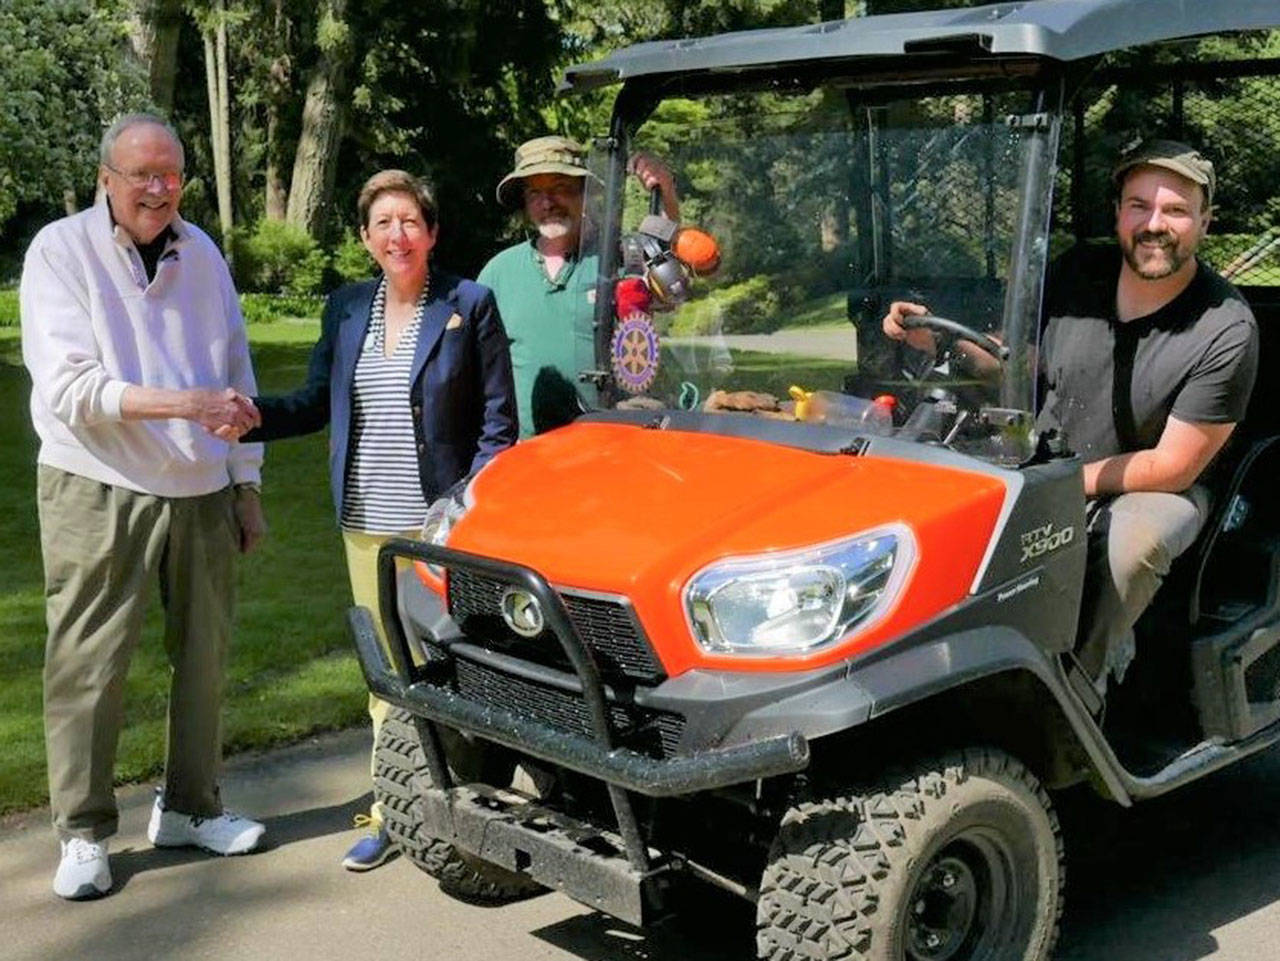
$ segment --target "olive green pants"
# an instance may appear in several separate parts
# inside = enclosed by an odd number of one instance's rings
[[[123,717],[123,696],[130,659],[139,641],[151,583],[157,579],[164,611],[163,641],[171,668],[164,794],[167,807],[190,815],[213,816],[222,812],[217,783],[221,758],[221,705],[233,601],[233,559],[239,542],[231,488],[198,497],[167,498],[137,493],[40,464],[37,483],[48,631],[44,672],[44,713],[52,820],[59,836],[101,840],[118,828],[112,776]]]
[[[1197,485],[1182,493],[1138,491],[1089,502],[1087,526],[1089,541],[1084,606],[1081,613],[1078,654],[1081,666],[1100,689],[1104,687],[1109,673],[1119,683],[1135,653],[1134,625],[1151,602],[1175,560],[1194,543],[1210,512],[1209,496],[1206,489]]]
[[[387,534],[375,534],[343,530],[343,538],[354,605],[365,607],[372,613],[377,634],[385,649],[387,644],[383,628],[379,599],[377,568],[377,558],[380,547],[393,537],[401,536],[413,538],[419,535],[417,530],[395,535]],[[378,734],[388,709],[388,703],[369,694],[368,711],[372,723],[373,741],[370,762],[371,781],[375,772]],[[371,807],[369,816],[375,830],[383,823],[383,812],[380,804],[375,801]]]

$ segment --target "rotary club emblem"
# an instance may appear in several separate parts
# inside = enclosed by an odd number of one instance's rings
[[[640,394],[652,384],[657,372],[659,363],[659,339],[650,317],[646,314],[636,312],[617,322],[612,342],[612,367],[617,383],[630,394]]]

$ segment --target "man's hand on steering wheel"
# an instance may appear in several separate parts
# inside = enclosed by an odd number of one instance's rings
[[[925,306],[910,302],[894,301],[882,322],[883,331],[892,339],[900,340],[912,347],[934,356],[938,355],[942,337],[948,344],[948,354],[956,354],[955,344],[970,344],[986,357],[970,355],[969,359],[980,368],[994,362],[996,370],[1009,355],[1008,348],[998,339],[955,321],[930,314]]]
[[[902,341],[912,348],[933,355],[937,353],[938,340],[932,331],[922,327],[909,328],[902,323],[907,316],[925,316],[929,314],[928,308],[920,304],[903,301],[895,301],[890,306],[889,311],[882,320],[882,328],[885,335],[894,340]]]

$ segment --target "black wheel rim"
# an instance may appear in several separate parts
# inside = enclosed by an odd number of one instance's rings
[[[906,903],[906,957],[912,961],[972,961],[992,957],[993,946],[1007,941],[1017,915],[1014,902],[1018,894],[1012,852],[1000,836],[989,830],[973,829],[949,841],[922,869]]]

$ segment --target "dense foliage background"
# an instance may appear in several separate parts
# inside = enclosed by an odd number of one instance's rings
[[[187,142],[189,179],[183,212],[230,248],[243,288],[308,292],[368,267],[353,244],[354,198],[363,179],[376,168],[394,166],[425,174],[439,186],[445,221],[440,256],[456,270],[474,272],[512,230],[509,216],[494,201],[493,190],[519,141],[549,131],[585,137],[606,127],[609,95],[561,100],[553,95],[564,67],[637,41],[760,26],[804,23],[867,12],[925,6],[911,0],[629,0],[436,0],[420,3],[336,0],[0,0],[0,201],[0,283],[16,279],[25,243],[39,226],[65,211],[93,202],[97,137],[114,116],[128,109],[154,108],[171,117]],[[271,259],[305,263],[301,277],[271,268]]]
[[[443,207],[442,261],[457,272],[472,273],[520,228],[492,195],[517,143],[551,131],[586,138],[606,130],[611,90],[584,97],[557,97],[554,91],[565,66],[644,40],[973,3],[962,0],[438,0],[414,4],[383,0],[0,0],[0,288],[16,279],[27,240],[41,224],[93,200],[99,132],[119,112],[144,107],[171,116],[189,150],[184,214],[218,239],[231,257],[242,291],[311,297],[370,268],[354,233],[354,199],[362,181],[377,168],[396,166],[427,175],[437,186]],[[1221,227],[1261,237],[1280,217],[1276,191],[1257,187],[1280,182],[1274,149],[1225,156],[1223,208],[1235,221]],[[1274,79],[1230,81],[1213,96],[1230,102],[1187,133],[1213,143],[1247,136],[1261,144],[1280,143],[1280,109],[1274,108]],[[1102,168],[1131,131],[1155,127],[1169,104],[1131,86],[1106,92],[1089,110],[1090,142]],[[696,201],[735,179],[748,188],[759,183],[727,157],[718,170],[677,171],[694,217],[706,216]],[[1277,37],[1255,36],[1247,40],[1217,40],[1168,52],[1169,58],[1280,57]],[[670,112],[672,143],[697,131],[698,107]],[[832,228],[830,209],[805,210],[805,215]],[[1105,222],[1107,205],[1089,203]],[[847,163],[835,154],[815,163]],[[739,280],[758,273],[744,264]]]

